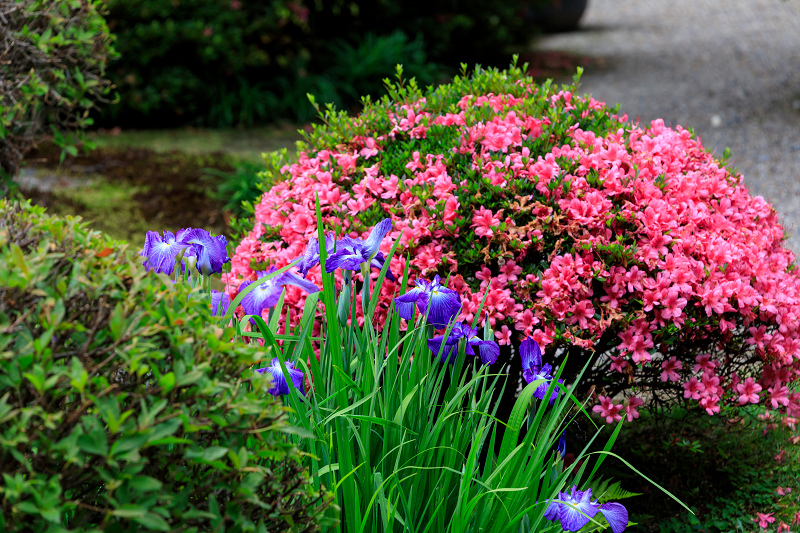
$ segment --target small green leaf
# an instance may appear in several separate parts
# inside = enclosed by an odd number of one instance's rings
[[[117,303],[109,321],[109,327],[112,337],[115,341],[120,339],[122,335],[125,320],[124,311],[121,303]]]
[[[104,432],[99,431],[88,434],[81,435],[77,440],[78,447],[87,452],[88,453],[101,456],[106,456],[108,453],[108,447],[107,438]]]
[[[164,531],[169,531],[170,527],[166,520],[160,516],[154,513],[149,513],[143,517],[138,517],[134,518],[134,521],[141,525],[146,527],[151,530]]]
[[[150,492],[160,490],[163,485],[163,483],[153,477],[145,476],[137,476],[130,481],[130,485],[132,489],[138,492]]]
[[[48,508],[46,509],[41,509],[40,512],[41,516],[46,520],[53,523],[59,523],[61,519],[61,514],[59,510],[55,508]]]
[[[173,371],[163,375],[159,379],[159,385],[163,388],[165,392],[170,392],[174,388],[176,381],[176,377]]]

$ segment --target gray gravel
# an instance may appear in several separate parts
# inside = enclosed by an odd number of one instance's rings
[[[800,257],[800,0],[591,0],[578,32],[545,36],[536,43],[537,49],[569,51],[597,58],[597,64],[586,67],[581,86],[582,91],[610,104],[620,103],[622,112],[646,122],[662,117],[667,124],[692,128],[706,147],[721,155],[726,146],[733,151],[733,167],[743,174],[746,187],[754,195],[761,195],[777,209],[789,236],[788,246]]]

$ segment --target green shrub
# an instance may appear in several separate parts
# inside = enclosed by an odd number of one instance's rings
[[[22,155],[46,133],[52,133],[56,143],[68,153],[76,154],[76,144],[84,140],[81,132],[93,122],[87,113],[110,91],[110,82],[104,78],[106,61],[114,55],[109,32],[100,10],[101,3],[97,0],[75,0],[54,2],[42,0],[21,0],[14,2],[5,2],[0,9],[0,38],[6,47],[0,56],[3,66],[0,76],[0,172],[12,177],[17,171]]]
[[[4,479],[0,492],[0,531],[269,531],[318,529],[315,521],[328,502],[323,492],[313,491],[301,466],[302,455],[284,436],[298,431],[285,423],[286,410],[267,393],[269,379],[251,380],[249,369],[261,358],[258,349],[230,341],[232,331],[213,326],[208,306],[182,285],[172,285],[166,278],[147,274],[127,247],[90,230],[77,219],[49,217],[39,208],[0,201],[0,468]]]

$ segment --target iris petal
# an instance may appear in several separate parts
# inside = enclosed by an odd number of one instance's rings
[[[521,344],[520,349],[520,354],[522,362],[522,366],[524,370],[536,368],[537,369],[541,368],[542,364],[542,359],[541,350],[537,342],[528,336]]]
[[[400,317],[406,320],[412,320],[414,316],[414,307],[420,297],[423,293],[422,289],[416,288],[401,296],[395,298],[395,307]]]
[[[459,338],[453,336],[452,331],[451,334],[447,341],[444,341],[444,336],[440,335],[428,340],[427,343],[434,355],[438,355],[442,347],[443,342],[444,346],[440,360],[443,362],[447,362],[454,363]]]
[[[499,347],[496,342],[481,340],[470,342],[471,345],[478,347],[481,360],[484,365],[490,365],[497,361],[500,353]]]
[[[378,252],[372,260],[371,263],[372,268],[380,270],[382,269],[385,263],[385,257],[382,252]],[[392,272],[390,268],[387,268],[386,274],[386,278],[394,282],[396,279]]]
[[[564,503],[560,505],[559,512],[560,523],[564,530],[569,531],[578,531],[590,521],[598,512],[597,508],[588,502],[578,502],[570,504]]]
[[[553,502],[548,504],[544,514],[545,519],[552,521],[558,520],[560,503],[556,502]]]
[[[267,373],[272,376],[273,386],[267,392],[275,396],[282,394],[288,394],[288,385],[279,365],[278,363],[276,368],[275,358],[271,366],[255,370],[261,374]]]
[[[443,328],[461,312],[461,301],[457,293],[451,289],[443,288],[439,288],[431,292],[427,299],[427,303],[429,307],[428,318],[429,322],[438,328]]]
[[[277,285],[289,285],[296,286],[304,290],[310,294],[312,294],[320,291],[320,289],[317,285],[290,272],[286,272],[276,277],[278,278],[274,283]]]
[[[272,376],[274,386],[268,390],[268,393],[277,396],[283,394],[290,394],[288,383],[284,375],[278,357],[272,359],[269,367],[255,370],[261,374],[268,373]],[[294,386],[297,390],[304,394],[303,380],[304,376],[303,372],[293,368],[293,363],[286,361],[284,363]]]
[[[304,374],[302,371],[287,367],[291,379],[295,389],[305,395],[304,384],[303,385],[304,378]],[[288,395],[288,389],[287,392]]]
[[[211,236],[209,232],[203,229],[198,228],[179,232],[179,241],[192,245],[197,255],[197,268],[199,272],[204,274],[221,273],[223,265],[229,261],[226,250],[227,242],[226,238],[222,235],[215,237]]]
[[[301,260],[297,265],[298,269],[304,277],[307,276],[309,270],[319,263],[320,259],[320,248],[317,239],[312,237],[309,241],[307,248]]]
[[[260,316],[264,309],[272,307],[277,304],[283,289],[280,285],[274,285],[270,283],[271,280],[251,291],[242,299],[241,304],[246,314]]]
[[[613,533],[622,533],[626,528],[628,524],[628,513],[625,507],[619,503],[614,502],[601,505],[599,509],[611,527]]]
[[[230,298],[227,293],[214,290],[212,290],[211,299],[212,316],[223,316],[227,313],[230,303]]]
[[[163,232],[163,238],[155,232],[147,231],[145,246],[139,254],[147,258],[144,264],[145,268],[170,275],[174,272],[176,258],[180,251],[190,245],[179,241],[172,232],[166,231]]]
[[[378,223],[372,230],[369,236],[363,243],[363,249],[366,257],[371,259],[378,251],[380,244],[386,235],[392,229],[392,220],[387,218]]]

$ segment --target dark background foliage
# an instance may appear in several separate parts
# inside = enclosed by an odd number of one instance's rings
[[[317,115],[305,96],[313,93],[319,102],[330,102],[341,108],[353,108],[364,95],[377,96],[383,94],[383,79],[392,73],[396,64],[403,64],[407,76],[416,77],[421,86],[445,80],[454,73],[461,62],[507,65],[510,47],[527,44],[533,27],[522,16],[531,2],[516,0],[499,3],[482,0],[459,2],[448,0],[397,2],[385,0],[313,2],[309,0],[272,0],[266,3],[237,0],[109,0],[108,22],[116,37],[120,56],[108,70],[121,96],[120,104],[106,109],[102,118],[103,124],[127,127],[161,127],[191,124],[215,127],[273,122],[280,119],[307,121]]]

